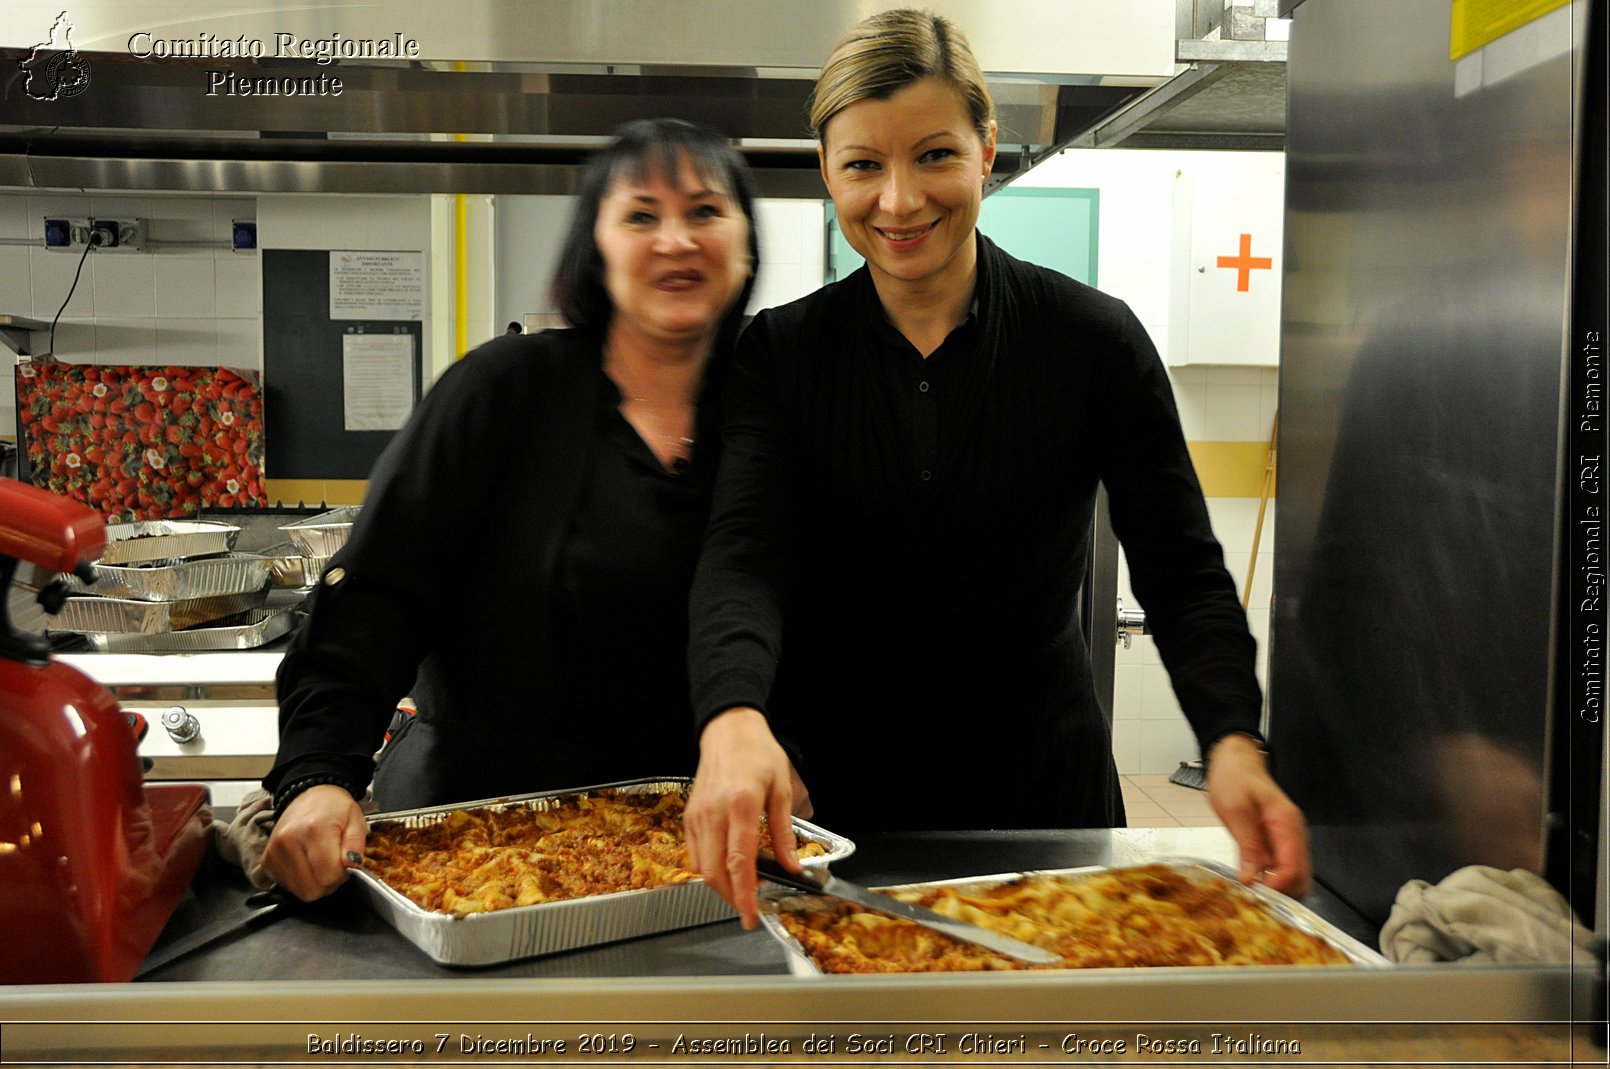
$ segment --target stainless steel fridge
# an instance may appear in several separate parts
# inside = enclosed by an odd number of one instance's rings
[[[1286,260],[1282,326],[1278,503],[1270,660],[1269,731],[1277,774],[1309,816],[1318,878],[1362,913],[1382,922],[1406,880],[1437,881],[1464,864],[1533,869],[1566,893],[1586,925],[1598,921],[1604,738],[1600,715],[1604,681],[1602,340],[1605,324],[1603,11],[1599,2],[1483,4],[1444,0],[1283,0],[1290,16]]]

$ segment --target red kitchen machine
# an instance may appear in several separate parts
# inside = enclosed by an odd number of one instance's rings
[[[45,634],[46,615],[59,610],[67,592],[58,572],[93,580],[93,562],[105,551],[106,537],[102,516],[82,505],[12,479],[0,479],[0,786],[0,912],[7,934],[0,942],[0,984],[26,984],[130,980],[193,879],[206,850],[210,815],[205,788],[192,785],[145,786],[134,732],[111,694],[87,675],[52,658]]]

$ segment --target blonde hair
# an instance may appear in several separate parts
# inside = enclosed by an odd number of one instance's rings
[[[823,142],[827,122],[842,109],[863,99],[886,99],[907,86],[931,76],[949,84],[960,93],[972,123],[981,140],[988,141],[994,106],[981,70],[964,35],[949,19],[928,11],[907,8],[887,11],[865,18],[839,40],[821,70],[811,98],[809,118],[813,135]]]

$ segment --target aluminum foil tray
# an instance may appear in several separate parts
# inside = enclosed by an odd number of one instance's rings
[[[96,567],[97,581],[89,586],[73,574],[65,577],[70,592],[154,602],[169,602],[253,592],[263,589],[269,582],[272,559],[250,554],[228,554],[221,556],[150,565],[100,565]]]
[[[1391,966],[1388,959],[1292,899],[1262,885],[1240,885],[1235,870],[1218,862],[1196,858],[1164,857],[1155,861],[1191,876],[1221,878],[1243,887],[1259,899],[1279,919],[1297,929],[1321,939],[1341,952],[1355,965],[1373,967]],[[769,885],[762,888],[761,924],[787,951],[790,973],[800,977],[823,978],[827,976],[776,916],[776,907],[791,900],[810,899],[800,892]],[[900,891],[946,887],[979,890],[1029,876],[1064,877],[1107,872],[1108,866],[1087,867],[1001,874],[881,887],[877,890]]]
[[[48,629],[55,631],[152,635],[162,632],[177,631],[263,607],[267,597],[267,588],[258,591],[169,602],[157,602],[88,596],[67,598],[62,610],[52,618]]]
[[[288,556],[274,559],[271,574],[272,585],[279,589],[310,591],[316,586],[331,557]]]
[[[253,649],[282,637],[295,627],[299,615],[293,607],[254,609],[238,617],[230,617],[207,626],[154,634],[88,633],[84,636],[98,652],[138,653],[155,652],[188,652]]]
[[[163,520],[111,524],[106,527],[107,545],[99,565],[120,565],[159,561],[175,561],[224,553],[232,551],[240,530],[237,526],[210,521],[172,521]]]
[[[304,555],[300,546],[289,540],[258,551],[261,556],[270,559],[270,585],[278,590],[308,591],[315,587],[330,558],[326,556],[312,557]]]
[[[342,506],[279,528],[301,549],[303,555],[309,557],[329,557],[346,543],[361,506]]]
[[[358,869],[352,874],[376,911],[404,937],[440,964],[459,966],[490,965],[732,919],[737,914],[700,880],[689,882],[458,916],[426,910],[366,870]],[[630,794],[689,790],[691,779],[664,778],[639,780],[375,815],[369,818],[371,826],[396,820],[415,827],[438,822],[453,810],[477,808],[549,808],[569,799],[607,789]],[[854,843],[795,817],[795,835],[822,843],[826,855],[802,860],[809,865],[821,865],[850,856]]]

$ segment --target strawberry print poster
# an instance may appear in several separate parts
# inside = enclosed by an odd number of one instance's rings
[[[17,367],[19,442],[34,484],[97,509],[110,522],[182,518],[206,509],[264,505],[262,384],[256,372],[212,367],[65,364],[46,358]]]

